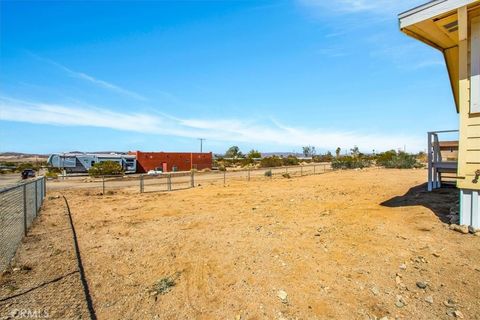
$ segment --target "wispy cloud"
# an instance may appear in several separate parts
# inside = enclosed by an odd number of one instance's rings
[[[365,133],[350,131],[331,130],[318,128],[301,128],[285,125],[273,120],[262,123],[253,120],[211,119],[184,119],[161,114],[127,113],[120,113],[101,108],[70,106],[29,102],[0,96],[0,120],[23,122],[61,126],[76,126],[97,127],[149,134],[154,134],[193,138],[202,137],[212,140],[256,144],[264,143],[277,145],[281,147],[293,146],[295,147],[308,144],[323,148],[332,150],[339,146],[343,148],[347,148],[357,145],[363,150],[368,151],[373,149],[382,150],[408,145],[410,150],[418,151],[424,148],[423,139],[412,135],[389,135],[374,133]],[[29,115],[23,118],[18,115]]]
[[[306,6],[312,9],[323,10],[327,10],[339,13],[373,13],[377,14],[394,13],[399,13],[402,11],[415,6],[422,2],[418,0],[333,0],[329,1],[325,0],[298,0],[301,5]]]
[[[70,76],[90,83],[100,88],[106,89],[116,93],[136,99],[142,101],[147,101],[147,98],[135,92],[126,89],[119,86],[103,80],[94,77],[85,73],[76,71],[69,68],[64,65],[50,59],[44,58],[30,52],[30,55],[41,61],[43,61],[58,68],[63,71]]]
[[[387,34],[379,33],[372,37],[366,39],[372,49],[369,53],[370,57],[377,60],[381,60],[390,61],[396,68],[409,71],[425,68],[432,68],[445,67],[444,61],[440,52],[426,47],[414,41],[410,41],[406,43],[398,43],[389,41]]]

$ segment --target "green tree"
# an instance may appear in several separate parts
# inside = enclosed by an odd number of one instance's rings
[[[251,150],[250,150],[247,156],[250,159],[261,158],[261,153],[257,150],[253,149]]]
[[[356,158],[360,156],[360,152],[358,146],[355,146],[351,149],[350,149],[352,157]]]
[[[306,157],[312,157],[316,155],[316,150],[314,146],[305,146],[301,148],[303,149],[303,155]]]
[[[340,157],[341,149],[342,148],[338,147],[337,148],[335,152],[336,154],[336,158],[339,158]]]
[[[241,152],[239,147],[237,146],[232,146],[226,151],[225,156],[227,158],[239,158],[243,156],[242,152]]]
[[[116,175],[121,174],[123,173],[123,169],[121,165],[117,162],[115,161],[102,161],[104,162],[99,162],[94,164],[88,171],[89,175],[92,176],[96,177],[106,175]]]

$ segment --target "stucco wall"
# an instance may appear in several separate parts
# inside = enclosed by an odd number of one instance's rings
[[[131,153],[136,155],[137,159],[137,173],[145,173],[159,167],[161,168],[163,163],[167,163],[167,171],[173,171],[173,167],[176,166],[178,171],[188,171],[192,169],[202,170],[207,168],[211,169],[212,165],[212,153],[186,153],[154,152],[144,152],[139,151]]]

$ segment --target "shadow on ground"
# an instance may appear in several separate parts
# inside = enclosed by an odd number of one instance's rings
[[[459,190],[454,187],[447,187],[433,190],[432,192],[427,192],[427,184],[426,183],[410,188],[408,192],[401,196],[397,196],[381,203],[382,206],[391,207],[423,206],[431,210],[443,223],[448,223],[450,219],[446,217],[450,214],[450,209],[459,199]]]

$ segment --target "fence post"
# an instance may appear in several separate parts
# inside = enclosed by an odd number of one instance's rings
[[[26,190],[26,184],[23,184],[23,212],[24,236],[28,235],[27,234],[27,207]]]
[[[315,175],[315,170],[316,166],[314,164],[313,169],[313,175]]]
[[[167,179],[167,187],[168,191],[171,191],[172,190],[171,179],[171,174],[168,174]]]
[[[39,182],[40,182],[40,208],[43,202],[43,178],[41,178]]]
[[[46,178],[44,175],[43,180],[43,196],[45,199],[46,193]]]
[[[105,195],[105,178],[102,174],[102,195]]]
[[[249,167],[247,172],[248,176],[248,181],[250,181],[250,169]]]
[[[144,174],[140,175],[140,193],[143,193],[144,191],[144,175],[142,175]]]
[[[326,164],[324,164],[323,167],[323,171],[325,174],[326,170]]]
[[[301,166],[301,176],[303,176],[303,166]]]
[[[226,183],[226,171],[227,170],[223,171],[224,174],[223,179],[223,183],[225,187]]]
[[[195,186],[194,179],[194,170],[192,170],[191,173],[191,187],[193,188]]]
[[[35,216],[37,216],[38,210],[38,192],[37,181],[39,180],[37,180],[34,182],[35,186],[34,192],[35,200]]]

